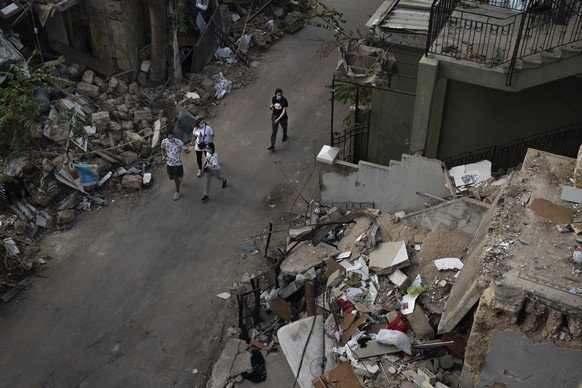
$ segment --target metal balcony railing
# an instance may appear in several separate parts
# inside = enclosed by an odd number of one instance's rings
[[[492,162],[492,171],[497,171],[502,168],[505,169],[515,167],[522,162],[528,149],[533,148],[540,150],[570,157],[576,158],[579,148],[582,143],[582,123],[577,123],[519,139],[513,141],[508,143],[481,148],[473,151],[441,159],[448,168],[466,164],[474,163],[483,160],[488,160]]]
[[[518,0],[496,0],[491,3],[473,3],[475,7],[467,9],[469,3],[458,0],[436,0],[432,3],[425,54],[439,55],[491,66],[507,66],[507,85],[511,85],[511,79],[519,59],[545,52],[577,42],[582,41],[582,17],[581,10],[582,0],[529,0],[522,2]]]

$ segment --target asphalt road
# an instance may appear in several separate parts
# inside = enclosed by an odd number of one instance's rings
[[[223,191],[217,179],[213,183],[209,202],[202,204],[203,180],[195,177],[195,158],[192,154],[185,157],[186,176],[180,201],[173,201],[173,184],[167,180],[163,168],[155,173],[153,187],[143,192],[138,206],[130,206],[128,198],[121,198],[105,208],[80,215],[71,231],[53,233],[42,240],[43,251],[53,257],[42,277],[32,278],[33,288],[20,294],[9,303],[0,305],[0,387],[203,387],[223,344],[224,331],[235,324],[233,302],[215,297],[219,293],[230,290],[245,273],[255,273],[268,265],[260,256],[240,257],[247,237],[260,233],[269,222],[285,219],[289,213],[303,213],[305,207],[275,163],[276,158],[302,184],[317,195],[318,177],[314,157],[324,143],[329,143],[330,101],[329,86],[337,59],[335,51],[326,57],[320,55],[329,47],[324,43],[333,39],[331,33],[314,27],[307,27],[275,44],[260,60],[256,81],[246,88],[234,90],[220,102],[217,116],[207,121],[217,132],[215,141],[229,185]],[[282,87],[290,103],[289,142],[281,143],[280,133],[275,154],[267,151],[270,135],[269,106],[275,87]],[[348,20],[347,29],[364,29],[365,22],[382,0],[334,0],[325,3],[343,12]]]

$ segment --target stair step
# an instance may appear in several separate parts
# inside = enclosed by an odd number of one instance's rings
[[[388,167],[391,167],[397,165],[401,165],[402,162],[400,161],[394,160],[390,160],[389,163]]]
[[[571,44],[561,47],[560,49],[562,53],[562,57],[565,58],[569,58],[573,56],[580,55],[578,54],[582,53],[582,49],[581,45],[576,43],[577,44]]]
[[[524,69],[540,68],[543,64],[543,60],[540,54],[537,54],[522,58],[523,68]]]
[[[547,63],[554,63],[561,60],[561,52],[557,51],[545,51],[540,53],[541,59],[542,59],[542,63],[546,64]]]

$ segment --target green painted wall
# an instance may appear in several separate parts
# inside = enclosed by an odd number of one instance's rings
[[[368,161],[376,164],[388,165],[390,160],[400,160],[402,154],[409,152],[410,139],[415,97],[407,94],[399,93],[398,91],[414,94],[416,90],[416,77],[418,68],[417,64],[423,54],[419,51],[400,47],[393,47],[390,51],[396,58],[398,66],[399,76],[393,76],[390,91],[380,90],[374,90],[370,118],[370,129],[368,153]]]
[[[538,133],[567,125],[582,122],[582,79],[574,77],[568,78],[514,93],[491,89],[455,81],[448,82],[438,150],[438,155],[441,159],[495,144],[500,144]]]

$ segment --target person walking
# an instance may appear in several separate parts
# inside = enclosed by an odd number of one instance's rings
[[[187,154],[192,150],[186,146],[181,140],[174,137],[174,133],[171,129],[166,132],[166,137],[161,144],[161,155],[163,160],[166,160],[167,168],[167,172],[169,179],[174,181],[175,185],[175,193],[173,198],[176,202],[180,197],[180,187],[184,173],[183,168],[183,164],[181,158],[181,153],[184,152]]]
[[[205,184],[204,195],[201,201],[207,201],[209,198],[209,194],[211,182],[212,178],[214,177],[222,182],[222,188],[224,189],[227,184],[227,179],[221,175],[221,168],[218,156],[216,152],[215,147],[213,142],[209,142],[207,145],[206,160],[205,165],[206,179]]]
[[[275,146],[279,123],[283,130],[283,135],[282,140],[284,143],[287,139],[287,132],[288,114],[287,116],[288,103],[287,99],[283,95],[283,91],[279,88],[275,89],[275,94],[272,98],[272,102],[269,108],[272,112],[271,119],[272,123],[271,146],[267,149],[274,152]]]
[[[214,141],[214,132],[212,128],[208,125],[206,123],[203,117],[199,117],[195,122],[195,125],[193,129],[192,143],[196,152],[197,164],[199,169],[198,172],[197,177],[201,177],[203,172],[203,163],[202,158],[205,150],[208,143]]]

